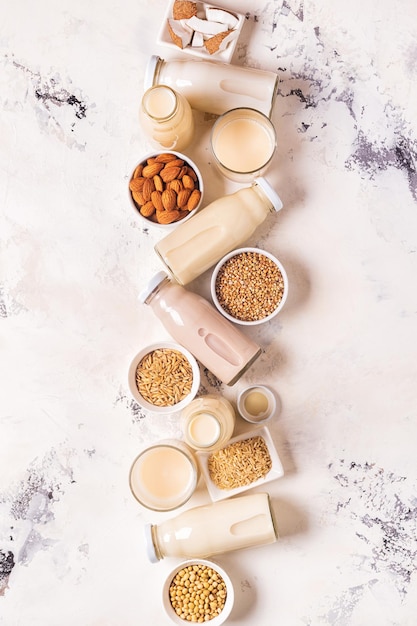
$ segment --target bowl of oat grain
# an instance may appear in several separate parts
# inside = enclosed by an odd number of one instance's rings
[[[211,296],[214,304],[221,314],[229,320],[237,324],[250,326],[270,321],[282,310],[288,295],[288,278],[285,269],[280,261],[269,252],[259,248],[249,247],[243,247],[232,251],[223,257],[214,268],[211,279]]]
[[[200,370],[197,361],[189,351],[176,342],[160,342],[146,346],[140,350],[132,360],[128,372],[128,383],[131,394],[141,407],[149,411],[162,414],[167,414],[180,411],[194,399],[198,391],[200,383]]]

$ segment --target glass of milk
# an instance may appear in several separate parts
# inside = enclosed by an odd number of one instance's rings
[[[213,126],[210,138],[210,146],[217,166],[222,174],[226,177],[237,182],[250,182],[255,178],[263,175],[270,164],[276,149],[276,132],[273,123],[266,115],[255,109],[244,107],[232,109],[219,116]]]
[[[176,509],[186,503],[195,491],[199,476],[199,470],[193,452],[183,441],[170,439],[161,441],[144,449],[135,459],[130,469],[129,480],[130,487],[133,495],[142,506],[155,511],[168,511]]]

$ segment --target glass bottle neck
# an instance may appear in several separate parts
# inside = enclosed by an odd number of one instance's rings
[[[149,305],[152,301],[160,292],[166,286],[171,282],[169,277],[168,276],[162,280],[149,294],[146,298],[145,303],[145,304]]]
[[[142,109],[145,114],[152,119],[160,123],[170,120],[176,113],[179,105],[179,101],[176,92],[166,85],[155,85],[146,91],[142,99]]]
[[[265,192],[257,182],[255,181],[252,185],[251,189],[252,188],[254,192],[255,192],[262,202],[267,208],[269,212],[273,213],[275,209],[273,204],[272,202]]]

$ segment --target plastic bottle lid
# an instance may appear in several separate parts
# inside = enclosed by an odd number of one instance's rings
[[[146,67],[144,81],[144,90],[146,91],[154,85],[154,79],[157,65],[161,59],[158,55],[151,55]]]
[[[283,206],[283,204],[279,196],[276,192],[271,186],[266,179],[262,177],[257,177],[254,182],[258,184],[262,189],[265,193],[273,205],[274,210],[278,212]]]
[[[151,278],[147,285],[139,294],[138,298],[140,302],[145,303],[150,294],[151,294],[162,281],[168,277],[164,271],[159,271]]]
[[[152,537],[152,524],[149,523],[144,526],[144,532],[146,552],[149,559],[152,563],[160,562],[156,552]]]

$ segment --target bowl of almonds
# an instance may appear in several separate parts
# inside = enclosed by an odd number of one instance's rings
[[[191,353],[180,345],[174,342],[160,342],[145,347],[137,353],[131,362],[128,373],[128,383],[131,394],[141,407],[149,411],[162,414],[174,413],[181,410],[194,399],[198,391],[200,383],[200,371],[197,361]]]
[[[144,157],[134,169],[129,182],[129,195],[135,211],[147,226],[151,225],[165,229],[171,229],[181,222],[188,219],[198,210],[201,205],[203,194],[203,182],[201,174],[197,166],[192,160],[181,153],[173,151],[152,153]]]
[[[189,623],[207,623],[213,626],[219,626],[225,622],[229,616],[234,604],[234,591],[232,582],[226,571],[216,563],[205,559],[190,559],[179,564],[170,572],[165,581],[163,589],[163,604],[165,611],[172,621],[179,626]]]
[[[288,278],[282,263],[272,254],[260,248],[245,247],[234,250],[223,257],[214,268],[211,278],[211,295],[214,305],[228,320],[241,325],[255,325],[269,321],[279,313],[285,304],[288,293]]]

